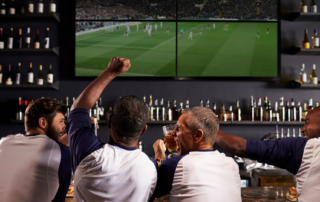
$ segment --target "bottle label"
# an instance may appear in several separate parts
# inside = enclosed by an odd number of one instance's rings
[[[318,78],[317,77],[313,77],[312,79],[311,77],[311,83],[314,84],[318,84]]]
[[[43,13],[43,7],[44,7],[43,3],[39,3],[38,6],[38,13]]]
[[[303,48],[309,49],[310,47],[310,43],[308,42],[304,43],[303,44]]]
[[[28,83],[33,83],[34,78],[34,74],[32,73],[28,73]]]
[[[9,10],[9,14],[10,14],[14,15],[15,13],[15,8],[10,8]]]
[[[0,49],[4,49],[4,42],[1,41],[0,44]]]
[[[38,83],[37,81],[38,85],[43,85],[43,79],[38,79]]]
[[[319,38],[313,38],[313,47],[319,47]]]
[[[26,43],[30,43],[31,39],[30,37],[26,37],[25,43],[26,41]]]
[[[49,49],[49,48],[50,44],[49,46],[50,42],[50,38],[48,37],[46,37],[44,41],[44,48]]]
[[[21,76],[20,73],[17,73],[16,80],[15,84],[18,85],[20,85],[20,80]]]
[[[8,49],[12,49],[13,47],[13,39],[14,38],[10,37],[8,39]]]
[[[34,13],[34,5],[33,4],[29,4],[28,6],[28,10],[30,13]]]
[[[5,9],[1,9],[1,15],[5,15],[6,14],[6,10]]]
[[[302,75],[302,82],[305,82],[303,83],[307,82],[307,75],[308,74],[304,73]]]
[[[40,47],[40,43],[39,42],[35,42],[34,47],[35,49],[39,49]]]
[[[307,13],[308,11],[308,7],[306,5],[302,7],[301,10],[302,13]]]
[[[317,13],[317,5],[313,5],[311,8],[311,12],[313,13]]]
[[[47,77],[47,82],[51,84],[53,83],[53,74],[48,74]]]
[[[55,13],[56,11],[56,4],[52,4],[54,3],[50,4],[50,11],[51,13]]]

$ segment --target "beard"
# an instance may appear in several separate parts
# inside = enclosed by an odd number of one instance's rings
[[[56,141],[60,141],[59,140],[60,133],[51,125],[53,124],[49,124],[48,126],[47,135],[48,137]]]

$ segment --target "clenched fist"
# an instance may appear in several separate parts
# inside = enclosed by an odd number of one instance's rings
[[[130,60],[125,58],[113,57],[109,63],[108,66],[107,70],[113,75],[116,76],[123,73],[127,72],[130,67],[131,67]]]
[[[163,159],[165,159],[165,155],[166,147],[163,141],[164,140],[158,139],[153,145],[154,150],[155,154],[155,159],[165,160]]]

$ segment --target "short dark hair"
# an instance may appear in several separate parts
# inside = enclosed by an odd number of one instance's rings
[[[111,130],[113,130],[115,134],[119,139],[122,143],[128,143],[134,141],[138,139],[146,124],[148,117],[148,109],[143,100],[133,95],[130,95],[122,97],[116,101],[115,105],[114,105],[110,121]]]
[[[68,111],[66,105],[56,100],[44,98],[42,98],[34,101],[29,104],[25,112],[26,124],[26,130],[33,130],[37,128],[38,124],[39,118],[43,117],[47,120],[49,124],[51,124],[57,112],[64,114]]]

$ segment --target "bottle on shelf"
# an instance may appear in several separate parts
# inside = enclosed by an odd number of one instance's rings
[[[178,111],[179,115],[178,113],[179,117],[181,116],[184,109],[183,107],[183,103],[181,101],[180,106],[180,107]]]
[[[32,68],[32,64],[31,62],[28,70],[28,78],[27,83],[29,84],[33,84],[34,82],[34,74]]]
[[[293,127],[293,130],[292,137],[296,137],[295,133],[295,129]]]
[[[255,111],[254,104],[253,96],[251,96],[250,99],[250,103],[249,116],[249,120],[254,121],[255,119],[255,114],[254,116]]]
[[[234,116],[234,120],[237,121],[241,121],[242,120],[241,115],[241,110],[239,102],[239,100],[236,101],[236,106],[234,110],[234,114],[233,112]]]
[[[32,1],[33,0],[29,0],[28,7],[28,12],[26,13],[31,14],[35,13],[34,12],[34,5]]]
[[[144,103],[148,109],[148,104],[146,100],[146,96],[143,96],[143,99]]]
[[[19,29],[19,34],[16,39],[16,48],[22,49],[23,44],[22,41],[22,29]]]
[[[219,114],[219,120],[222,121],[227,121],[227,114],[225,109],[225,105],[224,107],[223,103]]]
[[[6,82],[6,85],[12,85],[13,83],[11,77],[11,65],[9,65],[8,70],[8,74]]]
[[[54,0],[51,0],[49,6],[49,13],[56,13],[56,4]]]
[[[38,5],[38,11],[37,12],[42,14],[43,13],[44,5],[42,0],[39,0]]]
[[[148,114],[148,119],[149,121],[153,121],[153,109],[154,111],[153,107],[152,96],[151,94],[149,99]]]
[[[305,29],[305,32],[304,37],[302,41],[302,46],[303,48],[308,49],[310,48],[310,43],[308,38],[307,29]]]
[[[316,102],[315,105],[315,107],[319,107],[319,102]]]
[[[99,114],[100,110],[99,105],[97,100],[93,109],[93,117],[96,118],[99,122],[100,118]],[[70,111],[70,107],[69,105],[68,116],[69,118]]]
[[[160,101],[159,118],[160,121],[165,121],[165,116],[166,110],[164,106],[164,100],[163,97]]]
[[[261,98],[259,98],[258,103],[258,108],[257,106],[259,113],[259,121],[263,121],[263,107],[261,103]]]
[[[20,96],[19,98],[19,111],[18,111],[16,116],[16,120],[22,121],[23,119],[22,103],[22,100]]]
[[[141,140],[138,142],[139,146],[138,146],[141,151],[143,151],[143,144]]]
[[[284,138],[283,128],[281,128],[281,131],[280,138]]]
[[[11,28],[10,31],[10,36],[8,37],[7,46],[8,49],[13,49],[13,28]]]
[[[318,80],[316,72],[316,66],[314,63],[313,66],[312,72],[310,76],[311,85],[312,84],[318,84]]]
[[[304,102],[303,106],[301,118],[302,121],[305,121],[306,120],[306,116],[308,112],[307,109],[307,104],[305,103]]]
[[[297,116],[296,117],[296,121],[297,121],[301,122],[302,120],[302,109],[301,104],[299,101],[297,104],[296,112]]]
[[[16,78],[15,83],[16,85],[20,85],[21,83],[21,63],[18,63],[18,70],[16,74]]]
[[[298,131],[298,137],[302,137],[301,128],[299,128]]]
[[[4,49],[4,43],[3,34],[3,30],[4,29],[0,28],[0,49]]]
[[[271,102],[271,100],[269,100],[268,103],[268,121],[272,121],[273,117],[273,112]]]
[[[313,99],[311,98],[309,98],[309,104],[307,110],[308,113],[310,111],[313,110]]]
[[[39,71],[37,79],[37,84],[39,85],[43,85],[44,83],[44,79],[42,71],[42,65],[39,66]]]
[[[200,102],[199,107],[203,107],[203,100],[201,98]]]
[[[264,98],[263,113],[263,121],[269,121],[268,106],[268,100],[266,95]]]
[[[166,120],[171,121],[173,120],[172,113],[173,115],[172,110],[170,105],[170,101],[168,99],[166,110]]]
[[[36,49],[40,49],[40,41],[39,34],[39,30],[36,30],[36,36],[34,42],[34,48]]]
[[[0,65],[0,86],[2,83],[3,74],[2,71],[2,65]]]
[[[159,121],[159,112],[158,99],[155,99],[153,110],[153,119],[152,117],[153,121]]]
[[[19,7],[19,13],[21,14],[25,14],[25,9],[24,0],[20,0]]]
[[[5,0],[2,0],[1,4],[0,13],[1,15],[5,15],[6,13],[6,5]]]
[[[287,136],[285,137],[289,138],[290,136],[290,129],[288,127],[287,132]]]
[[[9,14],[11,15],[15,15],[16,14],[15,9],[14,0],[11,0],[10,6],[9,9]]]
[[[290,115],[290,121],[297,121],[297,111],[293,97],[291,100]]]
[[[253,101],[254,115],[254,120],[259,120],[259,109],[257,107],[257,101],[255,100]]]
[[[65,118],[68,119],[70,112],[69,99],[69,97],[66,97],[66,102],[65,102],[67,109],[67,113],[65,114]]]
[[[207,98],[206,103],[206,108],[210,108],[209,98],[208,100]]]
[[[218,116],[216,103],[214,101],[213,106],[213,111],[218,119],[219,119],[219,116]]]
[[[46,34],[44,41],[44,47],[45,49],[49,49],[50,47],[50,42],[49,31],[49,27],[47,27]]]
[[[185,107],[186,109],[190,108],[189,101],[190,100],[186,100],[186,103]]]
[[[174,120],[178,120],[179,116],[178,118],[178,110],[176,102],[176,100],[173,101],[172,112],[172,119]]]
[[[291,118],[291,112],[290,114],[291,110],[291,109],[289,101],[287,101],[285,111],[286,116],[285,120],[289,122],[290,122]]]
[[[54,77],[52,70],[52,64],[50,64],[49,69],[47,73],[47,83],[49,84],[53,84],[53,83],[54,79],[53,81]]]
[[[276,139],[279,139],[280,137],[278,129],[278,125],[276,125],[276,129],[275,133]]]
[[[100,96],[99,101],[99,110],[100,108],[99,113],[99,120],[105,119],[104,118],[104,113],[105,111],[103,106],[102,105],[102,99]],[[73,97],[73,104],[75,100],[75,97]]]
[[[311,0],[310,7],[310,12],[313,13],[317,13],[317,6],[315,2],[315,0]]]
[[[274,110],[272,114],[272,118],[273,116],[272,120],[278,122],[280,121],[279,110],[278,106],[278,102],[275,102],[275,105]]]
[[[28,26],[27,31],[27,33],[25,37],[25,48],[30,49],[31,45],[31,38],[30,33],[30,29]]]
[[[308,7],[305,1],[306,0],[301,0],[300,5],[300,12],[303,13],[307,13],[308,11]]]
[[[286,117],[285,110],[284,101],[284,97],[281,97],[280,100],[279,109],[279,113],[280,121],[285,121],[286,120],[285,115]]]
[[[227,119],[228,121],[232,121],[233,123],[234,119],[234,115],[231,104],[229,107],[229,111],[227,113]]]
[[[319,48],[319,37],[317,35],[317,29],[314,29],[314,36],[312,36],[312,48]]]
[[[305,71],[305,64],[302,64],[301,70],[300,73],[300,83],[307,83],[307,75]]]

